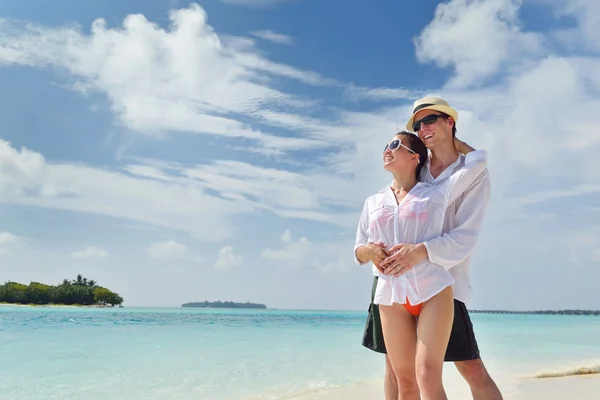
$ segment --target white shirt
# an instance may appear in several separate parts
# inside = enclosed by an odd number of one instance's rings
[[[471,255],[477,241],[491,195],[491,184],[487,167],[476,179],[467,190],[452,203],[450,203],[446,213],[442,235],[424,242],[428,252],[429,260],[434,263],[448,269],[454,279],[454,284],[453,288],[454,298],[468,305],[471,299],[472,289],[470,278],[470,271]],[[457,160],[443,171],[435,180],[430,173],[430,163],[429,159],[423,168],[420,175],[421,181],[431,183],[439,183],[447,179],[455,172],[465,164],[465,155],[460,155]]]
[[[432,183],[418,182],[398,204],[395,195],[389,187],[369,197],[365,202],[357,231],[355,249],[370,242],[382,242],[389,248],[400,243],[415,244],[440,239],[444,228],[448,206],[456,201],[473,183],[486,168],[487,154],[483,149],[469,153],[465,158],[464,165],[447,179]],[[408,271],[396,277],[383,275],[373,265],[373,273],[379,277],[374,299],[375,304],[390,305],[395,302],[403,304],[408,300],[413,305],[423,303],[454,282],[452,276],[448,270],[430,258],[421,262]],[[433,247],[443,247],[441,242],[434,242]],[[360,261],[355,256],[355,261],[361,265]]]

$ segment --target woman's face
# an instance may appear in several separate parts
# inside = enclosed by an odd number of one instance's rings
[[[391,172],[414,170],[415,166],[415,159],[418,163],[418,156],[412,151],[408,145],[408,138],[404,135],[396,135],[390,140],[385,149],[383,155],[384,169]]]

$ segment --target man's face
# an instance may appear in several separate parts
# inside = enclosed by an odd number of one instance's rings
[[[419,130],[416,132],[421,140],[423,141],[427,148],[432,149],[436,148],[441,144],[452,143],[453,139],[452,132],[453,120],[450,116],[446,118],[439,118],[434,122],[430,124],[420,123]],[[431,115],[443,115],[439,112],[434,110],[421,110],[415,115],[414,122],[420,121],[424,118]]]

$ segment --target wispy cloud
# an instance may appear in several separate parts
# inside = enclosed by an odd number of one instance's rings
[[[296,1],[300,0],[220,0],[221,2],[226,4],[246,6],[259,7],[274,5],[281,3]]]
[[[291,44],[294,40],[289,36],[269,30],[258,30],[249,32],[254,36],[260,39],[268,41],[279,44]]]
[[[206,240],[219,240],[229,235],[231,231],[227,218],[231,213],[248,212],[253,208],[240,204],[236,207],[230,207],[231,201],[208,195],[199,187],[173,179],[167,182],[153,179],[143,179],[124,173],[72,164],[46,164],[42,156],[27,149],[17,151],[4,141],[0,140],[0,148],[10,148],[6,153],[11,156],[2,160],[3,183],[0,187],[0,192],[5,193],[4,202],[109,216],[133,220],[184,231],[199,239]],[[215,228],[208,232],[197,223],[199,219]]]
[[[348,98],[354,100],[386,101],[391,100],[400,100],[411,99],[413,100],[422,97],[423,93],[412,90],[401,88],[390,88],[382,87],[378,88],[360,87],[349,85],[345,89],[345,93]]]
[[[548,190],[529,194],[510,203],[514,207],[519,207],[546,202],[559,199],[577,197],[589,194],[600,193],[600,184],[584,184],[573,187],[568,187],[563,189]]]
[[[141,15],[131,15],[126,18],[122,28],[108,28],[104,20],[98,19],[92,24],[90,36],[71,28],[56,29],[33,25],[21,26],[6,23],[0,24],[0,64],[39,67],[57,67],[66,70],[75,80],[74,88],[83,91],[96,91],[106,94],[112,104],[112,108],[123,124],[135,132],[151,135],[163,135],[170,132],[193,132],[212,135],[241,137],[257,141],[268,147],[298,148],[311,147],[319,143],[309,140],[295,140],[288,145],[286,137],[278,137],[250,125],[245,117],[266,110],[286,114],[308,106],[301,97],[280,91],[271,82],[273,77],[291,79],[310,85],[339,85],[335,80],[324,78],[315,72],[302,70],[265,59],[251,48],[228,44],[208,25],[205,11],[199,5],[193,4],[186,8],[170,12],[171,25],[168,30],[155,25]]]
[[[188,249],[186,245],[172,240],[161,242],[154,242],[145,250],[149,257],[156,259],[174,259],[181,258],[187,255]]]
[[[72,253],[72,257],[77,258],[105,258],[109,257],[109,254],[107,250],[100,248],[92,246],[90,246],[82,250]]]

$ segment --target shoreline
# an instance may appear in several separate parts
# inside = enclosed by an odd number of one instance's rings
[[[545,400],[573,398],[583,400],[596,398],[600,390],[600,373],[584,375],[575,375],[546,378],[529,378],[501,379],[497,382],[504,398],[514,400]],[[309,400],[360,400],[365,399],[384,400],[383,379],[379,381],[360,382],[352,385],[292,394],[282,398],[286,399]],[[466,383],[459,378],[447,379],[445,376],[444,383],[448,398],[470,398],[471,394]]]
[[[492,372],[495,381],[505,399],[516,400],[547,400],[573,398],[584,400],[589,399],[595,399],[600,391],[600,361],[588,361],[587,363],[561,369],[547,369],[543,372],[519,374],[514,374],[506,370]],[[378,378],[358,381],[345,385],[322,388],[307,389],[292,393],[268,393],[274,398],[285,400],[360,400],[365,399],[384,400],[383,378]],[[445,368],[443,375],[444,386],[449,399],[472,399],[471,390],[455,368]],[[264,398],[265,393],[244,399],[248,400],[258,400]]]
[[[0,303],[0,306],[15,307],[30,307],[53,308],[116,308],[109,305],[103,306],[105,305],[70,305],[48,304],[29,304],[7,303]],[[120,307],[115,307],[118,308]]]

